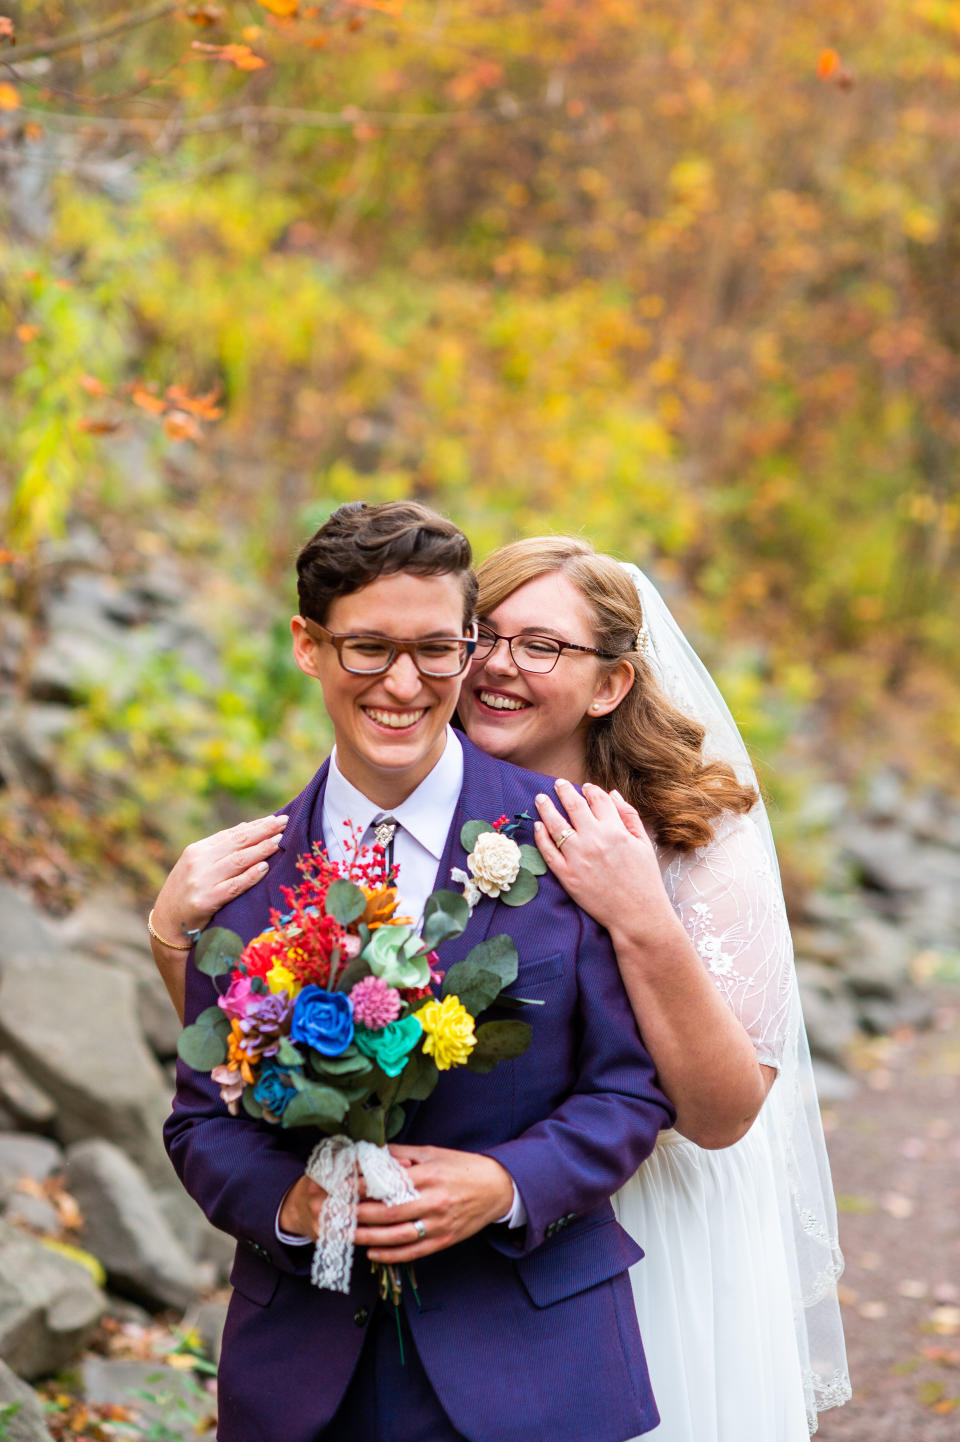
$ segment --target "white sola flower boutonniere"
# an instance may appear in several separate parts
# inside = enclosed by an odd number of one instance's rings
[[[506,905],[519,906],[534,898],[538,890],[537,876],[546,873],[546,864],[535,846],[517,843],[512,836],[523,821],[532,819],[525,813],[520,813],[512,822],[504,815],[492,823],[480,820],[468,821],[462,829],[460,841],[467,854],[467,872],[458,867],[452,869],[451,879],[463,885],[463,896],[472,912],[483,895],[502,900]]]

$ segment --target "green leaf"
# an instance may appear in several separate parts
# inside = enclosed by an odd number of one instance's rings
[[[509,889],[500,893],[499,900],[508,906],[515,907],[523,905],[537,895],[539,885],[536,876],[522,866],[516,879]]]
[[[242,1095],[242,1104],[245,1111],[251,1117],[260,1120],[263,1116],[263,1109],[261,1103],[253,1096],[253,1088],[249,1085],[244,1088]]]
[[[448,890],[437,890],[429,897],[424,908],[424,923],[422,931],[423,945],[430,951],[443,941],[461,935],[469,919],[469,908],[463,896]]]
[[[194,963],[201,972],[212,977],[224,974],[232,969],[243,950],[243,940],[233,931],[222,927],[216,927],[203,932],[196,944],[194,952]]]
[[[395,1100],[399,1103],[409,1099],[418,1101],[425,1100],[432,1092],[439,1078],[439,1072],[433,1059],[418,1048],[410,1056],[400,1078],[400,1083]]]
[[[516,980],[518,974],[519,962],[516,946],[512,938],[505,934],[501,934],[480,943],[471,950],[465,960],[475,962],[488,971],[494,972],[501,977],[501,986],[506,987]]]
[[[351,882],[344,880],[337,880],[332,883],[327,892],[325,904],[326,913],[334,917],[342,926],[346,926],[364,913],[368,901],[362,890]]]
[[[338,976],[335,985],[335,990],[348,993],[356,983],[372,973],[370,965],[363,957],[359,955],[348,963]]]
[[[404,1109],[401,1105],[392,1105],[389,1110],[386,1117],[385,1135],[388,1142],[402,1130],[406,1119]]]
[[[499,995],[502,985],[500,975],[466,959],[452,966],[445,976],[442,991],[443,996],[451,995],[456,996],[469,1013],[475,1017],[488,1008]]]
[[[461,830],[460,837],[461,846],[468,854],[472,852],[480,835],[486,832],[493,832],[494,828],[491,823],[480,820],[473,820],[466,823]]]
[[[345,1132],[354,1140],[363,1140],[382,1145],[385,1140],[385,1110],[379,1106],[369,1107],[360,1102],[350,1106]]]
[[[538,849],[534,846],[529,844],[520,844],[521,867],[535,876],[544,875],[548,870],[547,865]]]
[[[349,1103],[341,1090],[300,1078],[294,1077],[294,1083],[297,1087],[297,1095],[291,1099],[283,1113],[282,1123],[285,1128],[303,1125],[315,1126],[329,1132],[335,1130],[347,1112]]]
[[[497,1000],[498,1007],[502,1007],[514,1009],[520,1009],[530,1006],[544,1006],[546,1002],[542,999],[525,998],[502,993]]]
[[[279,1044],[279,1048],[275,1056],[276,1062],[282,1066],[301,1067],[304,1062],[303,1053],[286,1037],[282,1037]]]
[[[201,1072],[208,1072],[225,1061],[227,1056],[227,1038],[229,1031],[229,1022],[221,1009],[215,1005],[200,1013],[195,1022],[181,1032],[177,1046],[178,1055],[189,1067]]]
[[[476,1030],[477,1043],[470,1055],[467,1064],[470,1069],[479,1073],[491,1072],[499,1062],[518,1057],[526,1051],[532,1036],[532,1028],[525,1022],[509,1020],[485,1023]]]
[[[370,1060],[352,1043],[345,1051],[338,1056],[330,1057],[324,1055],[312,1048],[309,1049],[308,1056],[311,1070],[319,1075],[351,1077],[357,1077],[371,1073],[373,1069]]]

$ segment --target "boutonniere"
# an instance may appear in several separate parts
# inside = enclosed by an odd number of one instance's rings
[[[482,820],[470,820],[461,829],[460,842],[467,854],[467,872],[458,867],[452,869],[451,879],[463,885],[463,895],[471,913],[483,895],[498,899],[511,906],[521,906],[537,895],[539,885],[537,877],[547,872],[546,864],[537,848],[533,845],[517,843],[513,836],[523,821],[531,819],[527,813],[519,813],[512,822],[504,815],[492,823]]]

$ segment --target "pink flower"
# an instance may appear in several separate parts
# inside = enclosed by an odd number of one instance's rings
[[[239,1113],[239,1102],[244,1089],[244,1081],[239,1071],[225,1063],[213,1068],[211,1075],[211,1079],[220,1086],[221,1099],[225,1102],[231,1114],[235,1116]]]
[[[371,1031],[381,1030],[399,1017],[402,1003],[399,993],[380,977],[368,976],[359,981],[351,990],[350,995],[355,1020]]]
[[[225,994],[218,998],[218,1004],[230,1018],[243,1019],[250,1007],[261,999],[260,995],[252,989],[252,979],[248,976],[235,974]]]

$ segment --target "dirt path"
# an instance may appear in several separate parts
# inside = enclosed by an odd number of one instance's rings
[[[854,1399],[847,1407],[824,1414],[817,1442],[960,1442],[960,991],[941,992],[936,1028],[919,1036],[908,1033],[867,1043],[856,1057],[861,1086],[853,1099],[831,1107],[825,1118],[840,1215],[841,1239],[847,1265],[841,1292]]]

